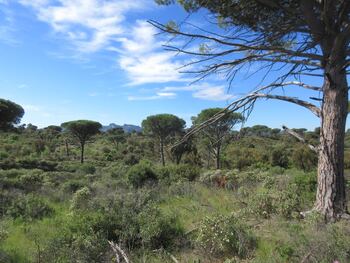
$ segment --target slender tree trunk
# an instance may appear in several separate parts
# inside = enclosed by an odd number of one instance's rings
[[[83,165],[84,161],[84,157],[85,143],[82,142],[81,145],[81,162]]]
[[[182,157],[182,154],[178,155],[180,156],[176,156],[176,164],[179,165],[181,161]]]
[[[211,152],[209,147],[208,146],[208,150],[207,165],[207,169],[211,168],[210,167]]]
[[[66,156],[69,157],[69,147],[68,140],[65,140]]]
[[[324,215],[327,220],[334,219],[340,216],[346,212],[346,198],[345,189],[344,166],[344,147],[345,129],[348,106],[348,88],[346,76],[344,70],[329,67],[324,70],[326,71],[323,89],[324,92],[321,119],[321,127],[319,152],[318,171],[318,184],[316,201],[315,205],[315,209]]]
[[[163,139],[160,139],[160,154],[162,165],[165,166],[164,150],[164,146]]]
[[[216,169],[220,169],[221,168],[220,165],[221,167],[220,163],[220,159],[221,145],[218,143],[216,151]]]

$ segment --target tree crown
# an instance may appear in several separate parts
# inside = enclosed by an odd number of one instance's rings
[[[24,114],[24,109],[19,105],[9,100],[1,99],[0,100],[0,129],[3,128],[7,128],[11,127],[15,124],[19,123]]]
[[[94,135],[98,134],[103,126],[98,122],[87,120],[75,120],[77,121],[73,121],[65,122],[60,125],[74,136],[78,138],[81,142],[83,142],[87,140]]]
[[[163,139],[168,136],[177,132],[179,132],[183,131],[185,125],[185,121],[182,119],[174,115],[170,114],[157,114],[159,115],[155,115],[147,117],[142,123],[142,127],[145,133],[148,134],[154,135],[158,137]]]

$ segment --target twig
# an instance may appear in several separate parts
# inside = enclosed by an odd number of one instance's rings
[[[131,263],[131,262],[128,258],[126,253],[115,243],[111,241],[108,241],[109,244],[116,256],[118,263],[120,263],[120,257],[121,255],[126,263]]]

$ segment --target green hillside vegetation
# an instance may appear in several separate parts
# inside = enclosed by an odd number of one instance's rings
[[[229,130],[221,150],[220,169],[216,171],[217,159],[209,150],[204,135],[200,133],[175,151],[170,147],[183,132],[179,126],[163,138],[164,155],[160,155],[159,138],[145,133],[124,133],[120,131],[97,133],[85,143],[85,161],[81,164],[81,144],[67,129],[56,126],[41,129],[28,125],[0,132],[0,262],[117,262],[108,241],[113,241],[125,251],[131,262],[237,262],[350,262],[350,225],[346,220],[326,225],[323,218],[315,213],[302,219],[299,212],[309,210],[315,201],[317,156],[307,146],[279,129],[271,129],[265,126],[245,127],[240,132]],[[317,144],[318,131],[299,130],[310,144]],[[350,168],[350,132],[346,138],[346,168]],[[163,156],[165,165],[161,165]]]

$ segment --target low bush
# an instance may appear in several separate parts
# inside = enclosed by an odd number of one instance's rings
[[[40,169],[44,171],[55,171],[58,164],[57,162],[48,161],[35,159],[29,158],[23,158],[25,159],[21,159],[17,160],[17,163],[20,168],[29,169]]]
[[[317,154],[310,149],[306,146],[302,145],[297,148],[293,151],[292,160],[292,162],[295,167],[304,171],[310,171],[314,169],[317,165],[318,157],[317,159]]]
[[[156,175],[155,168],[148,162],[142,162],[140,163],[135,165],[130,168],[127,174],[128,179],[129,181],[132,185],[133,186],[137,188],[144,186],[146,184],[152,184],[158,181],[157,174]]]
[[[160,210],[153,207],[148,207],[138,215],[138,222],[140,226],[140,235],[142,242],[144,246],[151,249],[168,248],[174,245],[177,240],[183,236],[184,230],[175,216],[165,215]]]
[[[276,147],[271,153],[270,161],[272,166],[277,166],[285,168],[288,168],[289,162],[288,154],[285,149],[285,147]]]
[[[254,214],[260,217],[266,218],[270,218],[270,216],[276,212],[275,202],[276,196],[273,195],[272,191],[269,190],[265,188],[261,188],[256,190],[258,191],[249,197],[249,210]]]
[[[21,176],[20,175],[19,181],[21,185],[22,188],[29,192],[35,191],[39,189],[41,186],[43,182],[43,176],[42,171],[38,170],[33,170],[29,171],[25,174]]]
[[[159,167],[157,170],[158,177],[164,182],[171,183],[171,182],[175,182],[180,180],[193,181],[198,178],[200,174],[200,170],[198,167],[188,164],[180,164],[178,165],[168,165],[163,167]]]
[[[256,244],[256,239],[248,228],[248,227],[239,222],[237,218],[232,215],[227,216],[220,215],[212,217],[208,217],[201,221],[198,228],[198,235],[195,243],[207,253],[221,257],[236,256],[242,258],[246,258],[253,254]]]
[[[78,190],[84,187],[85,185],[85,183],[81,180],[72,180],[65,182],[62,186],[63,191],[66,192],[70,193],[74,193]]]
[[[41,198],[35,195],[30,194],[16,200],[13,200],[12,205],[8,208],[7,213],[10,216],[14,218],[20,218],[26,221],[31,221],[37,219],[41,219],[45,217],[51,216],[54,212],[53,208],[50,207],[46,201],[45,201]]]
[[[114,165],[108,169],[108,173],[109,172],[111,177],[116,178],[121,178],[126,176],[129,169],[129,166],[126,165],[121,163],[119,164]]]
[[[49,240],[41,253],[41,258],[43,262],[73,262],[90,263],[109,262],[113,262],[110,252],[109,254],[110,249],[108,245],[106,236],[95,228],[99,221],[99,219],[88,214],[79,214],[79,215],[68,217],[66,222],[60,233]]]
[[[96,169],[94,165],[92,164],[81,164],[78,169],[79,172],[83,174],[94,174],[96,171]]]
[[[70,210],[73,211],[84,210],[88,208],[92,194],[89,188],[87,187],[83,187],[75,192],[71,201],[71,203]]]
[[[135,165],[139,163],[140,161],[140,156],[132,153],[131,153],[124,155],[124,163],[127,165]]]

